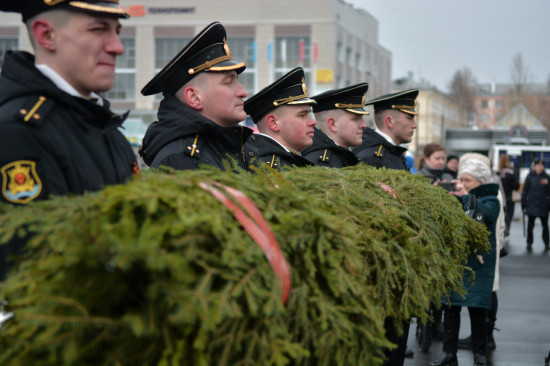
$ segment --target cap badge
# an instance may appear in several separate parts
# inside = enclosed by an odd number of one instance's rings
[[[224,49],[227,56],[231,57],[231,54],[230,49],[226,42],[226,40],[224,37],[223,41],[224,45]]]

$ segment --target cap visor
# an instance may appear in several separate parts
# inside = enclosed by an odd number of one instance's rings
[[[356,114],[367,115],[371,114],[367,111],[366,111],[362,108],[350,108],[348,109],[344,109],[347,111]]]
[[[70,1],[69,3],[70,7],[92,13],[108,15],[120,18],[129,18],[130,14],[124,9],[120,8],[118,4],[107,2],[100,2],[93,4],[81,1]]]

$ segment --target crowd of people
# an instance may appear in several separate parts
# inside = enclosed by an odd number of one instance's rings
[[[238,77],[247,65],[232,59],[223,25],[215,21],[197,34],[140,92],[144,95],[162,94],[157,120],[149,126],[139,153],[149,167],[168,166],[178,170],[196,169],[205,164],[224,169],[250,169],[265,164],[273,168],[319,166],[341,168],[361,163],[380,168],[412,171],[411,156],[403,145],[411,142],[416,128],[416,100],[419,90],[411,89],[367,99],[368,86],[366,82],[309,96],[303,68],[296,67],[249,98]],[[0,176],[3,202],[22,205],[54,195],[81,194],[100,190],[103,186],[125,182],[139,172],[139,165],[129,144],[119,130],[126,116],[113,113],[100,93],[108,91],[114,84],[116,58],[125,51],[119,36],[121,19],[129,15],[115,0],[107,2],[94,0],[45,2],[28,0],[2,3],[0,10],[22,13],[35,52],[10,51],[5,56],[0,79]],[[448,155],[442,145],[426,144],[417,173],[426,176],[431,184],[444,188],[456,196],[468,215],[484,224],[490,233],[491,252],[471,255],[466,265],[474,271],[464,271],[465,298],[455,294],[434,307],[443,309],[443,355],[430,365],[456,365],[461,307],[467,307],[471,321],[471,345],[477,366],[486,365],[485,352],[494,345],[492,331],[496,317],[496,283],[498,289],[498,217],[504,221],[503,238],[508,237],[514,210],[513,191],[520,187],[507,157],[502,157],[496,182],[489,159],[481,154]],[[543,224],[543,240],[547,249],[549,244],[548,223],[548,179],[542,161],[538,161],[525,183],[521,204],[529,218],[527,245],[533,244],[533,226],[537,216]],[[403,325],[404,335],[397,334],[392,318],[385,321],[386,336],[399,347],[386,350],[386,365],[404,365],[409,323]],[[17,253],[24,241],[0,246],[0,281],[7,273],[10,256]],[[375,128],[366,127],[366,105],[373,105]],[[240,124],[249,115],[258,128],[258,134]]]

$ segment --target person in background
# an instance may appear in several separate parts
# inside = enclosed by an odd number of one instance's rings
[[[1,201],[15,205],[24,205],[35,201],[68,194],[78,195],[99,190],[108,185],[126,182],[140,170],[131,146],[119,129],[126,116],[113,113],[108,100],[98,94],[110,90],[114,84],[116,58],[125,52],[119,36],[121,26],[119,18],[126,18],[130,15],[118,5],[118,0],[108,2],[88,0],[47,2],[43,1],[22,0],[0,2],[0,10],[21,13],[23,21],[26,25],[35,55],[22,51],[8,51],[5,56],[0,76],[0,173]],[[4,278],[9,267],[8,258],[20,251],[26,242],[21,239],[0,246],[0,281]]]
[[[272,167],[277,169],[294,166],[299,167],[312,166],[310,162],[301,155],[301,151],[312,145],[316,122],[311,115],[311,107],[317,103],[308,96],[303,68],[299,67],[290,71],[277,80],[246,100],[244,107],[258,128],[259,133],[251,136],[245,144],[245,150],[247,158],[252,166],[258,166],[265,163]]]
[[[419,169],[417,174],[423,175],[430,179],[430,182],[435,185],[440,185],[440,183],[452,183],[453,176],[445,172],[445,159],[446,151],[441,145],[434,143],[429,143],[423,147],[423,156],[419,164]],[[423,351],[428,349],[432,338],[438,339],[442,339],[442,321],[441,323],[442,311],[435,304],[431,304],[430,308],[430,312],[433,318],[433,322],[429,322],[426,324],[417,324],[417,340],[422,340]]]
[[[454,292],[450,294],[450,302],[445,298],[441,301],[445,304],[444,319],[443,353],[440,358],[429,365],[434,366],[458,366],[457,354],[460,325],[460,313],[462,306],[467,306],[470,317],[472,346],[474,355],[474,366],[486,366],[487,332],[487,312],[492,306],[493,287],[495,274],[497,252],[496,243],[496,223],[501,209],[498,198],[499,186],[491,182],[492,176],[489,159],[483,155],[475,153],[463,155],[459,162],[458,176],[460,180],[457,184],[455,194],[462,203],[463,209],[468,215],[486,226],[489,234],[490,251],[483,253],[473,253],[468,259],[466,265],[469,269],[464,271],[463,284],[467,295],[463,297]]]
[[[500,210],[495,229],[496,248],[498,255],[496,255],[495,268],[495,274],[493,284],[492,301],[491,308],[487,312],[487,317],[486,321],[487,325],[487,350],[492,351],[496,349],[496,343],[494,337],[494,331],[497,319],[498,305],[498,299],[497,292],[499,289],[499,278],[500,280],[499,272],[500,258],[504,256],[502,250],[504,243],[505,217],[504,206],[504,197],[499,189],[498,199],[500,204]],[[458,340],[458,349],[465,349],[472,350],[472,340],[471,335],[469,336]]]
[[[430,178],[432,184],[439,182],[450,182],[453,180],[453,176],[445,172],[445,160],[446,150],[440,145],[435,143],[431,143],[424,146],[423,153],[423,158],[420,160],[418,173],[427,177]]]
[[[498,172],[504,193],[505,203],[505,223],[504,236],[507,241],[510,231],[511,222],[513,218],[515,209],[515,203],[512,198],[512,192],[519,189],[520,185],[518,177],[514,172],[511,166],[509,155],[504,154],[499,157]]]
[[[412,174],[417,174],[418,172],[417,168],[415,166],[415,159],[413,154],[409,151],[407,151],[405,155],[405,160],[406,166]]]
[[[368,83],[362,83],[339,89],[331,90],[313,97],[317,104],[312,106],[317,123],[312,145],[302,151],[302,155],[312,163],[319,166],[334,167],[338,168],[356,165],[359,159],[350,151],[350,147],[359,145],[362,141],[362,133],[366,125],[363,116],[369,113],[364,110],[365,99],[368,88]]]
[[[444,169],[444,172],[449,174],[455,179],[457,178],[458,164],[459,158],[457,155],[449,154],[447,157],[447,161],[446,165]]]
[[[157,167],[164,165],[180,170],[195,169],[203,164],[225,169],[227,161],[231,159],[240,167],[246,169],[247,165],[243,152],[244,144],[252,132],[249,128],[237,125],[246,118],[243,99],[247,97],[247,92],[238,80],[238,75],[246,68],[245,64],[233,61],[226,40],[226,29],[217,21],[207,26],[188,43],[140,92],[144,95],[164,94],[158,112],[158,121],[152,123],[147,129],[140,152],[145,163],[151,167]]]
[[[527,232],[527,250],[531,252],[533,241],[533,231],[536,218],[540,219],[542,226],[542,237],[546,251],[550,249],[549,242],[549,235],[548,218],[550,207],[550,190],[549,177],[546,172],[543,160],[539,159],[535,161],[533,171],[527,176],[522,190],[521,203],[522,209],[528,217]]]

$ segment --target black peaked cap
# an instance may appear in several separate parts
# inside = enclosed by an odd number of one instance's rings
[[[204,71],[215,72],[221,72],[234,70],[238,73],[244,71],[246,67],[244,63],[239,63],[232,61],[230,49],[226,43],[226,31],[222,24],[218,22],[213,22],[200,32],[140,91],[144,95],[150,95],[162,92],[166,92],[174,94],[184,85],[200,72]]]
[[[362,83],[343,88],[331,90],[315,96],[311,97],[313,99],[318,103],[313,106],[313,112],[315,113],[327,110],[342,109],[355,114],[369,114],[364,108],[368,87],[368,83]]]
[[[417,114],[416,108],[416,99],[419,93],[419,89],[410,89],[404,91],[388,94],[369,100],[365,105],[373,105],[375,112],[388,109],[394,109],[408,114],[415,115]]]
[[[282,105],[292,105],[307,104],[312,105],[317,104],[315,100],[309,98],[307,88],[305,82],[304,68],[298,67],[293,69],[274,82],[263,89],[253,96],[247,99],[244,103],[244,108],[246,112],[252,119],[256,123],[270,111]]]
[[[81,0],[77,1],[69,0],[2,0],[0,3],[0,11],[21,13],[23,22],[39,14],[50,10],[59,9],[65,9],[104,15],[113,16],[119,18],[128,18],[129,14],[126,10],[120,7],[118,0]]]

